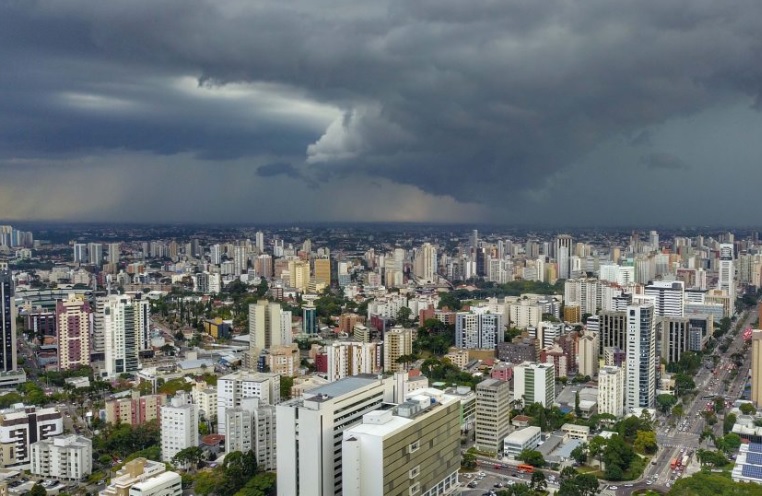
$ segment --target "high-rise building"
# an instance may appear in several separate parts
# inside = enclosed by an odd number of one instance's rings
[[[480,382],[476,386],[475,444],[479,450],[496,453],[502,453],[504,439],[511,430],[510,419],[510,386],[508,382],[490,378]]]
[[[120,243],[108,243],[108,262],[111,264],[118,264],[119,262],[121,252],[120,247]]]
[[[599,315],[599,347],[600,345],[599,353],[602,354],[604,349],[610,347],[616,347],[623,351],[627,349],[627,315],[626,311],[602,311]]]
[[[348,341],[335,341],[323,347],[327,356],[328,380],[332,382],[344,378],[361,374],[375,374],[382,370],[382,362],[383,355],[381,343]]]
[[[655,404],[656,374],[656,337],[654,313],[654,305],[646,303],[627,306],[627,345],[626,354],[627,358],[626,405],[630,411],[640,408],[653,408]]]
[[[245,246],[241,245],[236,245],[233,252],[234,272],[234,276],[240,276],[248,271],[248,254]]]
[[[578,362],[578,366],[577,370],[579,375],[594,377],[598,373],[599,355],[599,337],[597,332],[586,331],[584,335],[579,338],[578,343],[578,353],[577,358]]]
[[[419,282],[426,283],[430,283],[435,282],[437,271],[437,248],[429,243],[424,243],[419,250],[416,251],[413,267],[415,276],[418,278]]]
[[[750,399],[758,408],[762,408],[762,330],[757,329],[752,331],[751,375],[751,394]]]
[[[414,395],[393,409],[381,409],[364,414],[363,423],[343,431],[342,450],[344,454],[342,473],[343,496],[383,496],[393,494],[415,495],[422,494],[433,496],[448,494],[458,486],[458,471],[460,463],[460,446],[459,403],[458,399],[433,389],[415,391]]]
[[[598,392],[597,401],[599,414],[610,414],[618,417],[622,417],[624,413],[625,395],[625,374],[622,368],[615,366],[605,366],[600,370],[598,378]]]
[[[480,308],[470,312],[458,312],[456,315],[456,345],[458,348],[477,349],[495,349],[498,343],[503,342],[505,329],[503,323],[503,314],[499,313],[492,313],[484,309]]]
[[[31,444],[46,439],[63,434],[63,415],[58,409],[53,407],[41,408],[32,406],[16,405],[8,409],[0,411],[0,448],[2,452],[0,459],[0,467],[29,465],[31,456]]]
[[[405,369],[405,364],[396,362],[402,356],[408,356],[412,354],[412,330],[396,326],[384,334],[384,344],[383,348],[384,358],[384,372],[403,372]]]
[[[47,478],[56,478],[70,480],[81,480],[92,473],[92,440],[76,434],[71,434],[41,440],[31,444],[31,457],[30,470],[32,474]]]
[[[111,295],[103,298],[103,313],[102,317],[105,346],[105,362],[104,369],[108,376],[112,377],[122,373],[135,371],[139,369],[139,352],[148,348],[150,332],[150,309],[148,301],[124,295]]]
[[[226,453],[238,451],[245,453],[254,450],[258,467],[266,471],[276,471],[276,446],[275,407],[262,402],[257,398],[249,398],[241,401],[241,406],[226,409]]]
[[[314,261],[314,271],[315,279],[316,283],[320,284],[324,284],[327,286],[331,286],[331,265],[330,258],[316,258]]]
[[[241,406],[243,400],[251,398],[258,398],[261,404],[276,404],[280,402],[280,375],[272,373],[257,373],[245,371],[237,371],[219,378],[217,384],[217,408],[218,434],[226,435],[225,413],[227,409]]]
[[[99,266],[103,265],[103,245],[100,243],[90,243],[87,245],[88,259],[89,263],[93,265]]]
[[[73,263],[87,263],[88,261],[87,244],[83,243],[75,243],[73,246]]]
[[[514,367],[514,395],[515,399],[521,399],[524,405],[528,405],[534,403],[539,403],[546,407],[550,408],[555,400],[555,369],[553,364],[525,362]]]
[[[645,286],[644,295],[653,297],[655,302],[655,315],[659,317],[684,317],[684,312],[685,294],[683,281],[657,281]]]
[[[719,258],[718,283],[718,289],[725,291],[729,298],[731,303],[731,315],[735,303],[736,293],[736,288],[734,264],[734,244],[724,243],[720,245]]]
[[[690,319],[686,317],[678,318],[665,317],[659,320],[657,324],[661,332],[661,356],[667,363],[678,362],[683,353],[690,350]],[[699,335],[699,341],[702,336]]]
[[[302,332],[306,334],[319,334],[319,324],[317,314],[317,310],[312,301],[308,300],[302,309]]]
[[[106,423],[137,426],[153,420],[159,419],[161,408],[166,402],[166,395],[162,394],[139,396],[133,393],[133,397],[116,399],[105,402]]]
[[[384,403],[393,401],[395,382],[392,378],[384,379],[373,376],[354,376],[304,392],[303,398],[281,403],[276,406],[277,444],[277,490],[279,496],[337,496],[343,494],[343,464],[344,460],[342,446],[344,431],[361,423],[365,414],[378,409]]]
[[[161,412],[161,447],[162,461],[171,462],[174,456],[180,451],[187,448],[199,445],[198,424],[198,406],[192,403],[187,393],[180,392],[170,400],[170,404],[162,407]]]
[[[291,344],[290,331],[290,312],[284,312],[278,302],[271,302],[263,299],[255,303],[249,305],[249,326],[251,357],[256,358],[262,350],[268,349],[273,346],[287,344]],[[288,333],[284,336],[284,313],[288,313]]]
[[[558,278],[563,279],[569,279],[571,276],[571,259],[573,239],[568,235],[560,235],[556,238],[555,247],[555,255],[558,265]]]
[[[90,338],[92,326],[92,314],[89,304],[83,299],[77,298],[74,294],[70,294],[68,300],[56,300],[56,315],[58,334],[58,370],[68,370],[90,364]]]
[[[260,252],[264,252],[265,246],[264,237],[264,233],[258,230],[255,234],[255,244],[258,249]]]
[[[0,350],[0,372],[17,370],[16,324],[16,314],[15,305],[13,300],[14,288],[12,277],[10,272],[7,268],[0,265],[0,336],[2,348]]]
[[[221,245],[217,244],[210,245],[210,263],[214,265],[220,265],[222,262],[222,250]]]

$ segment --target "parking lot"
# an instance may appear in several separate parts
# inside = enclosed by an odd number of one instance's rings
[[[489,470],[483,470],[472,472],[462,472],[460,475],[460,484],[463,489],[461,494],[469,496],[483,495],[498,491],[504,487],[520,483],[529,484],[531,479],[531,474],[526,474],[515,472],[508,474],[501,474],[493,472]],[[556,487],[552,480],[547,480],[548,486],[550,488]]]

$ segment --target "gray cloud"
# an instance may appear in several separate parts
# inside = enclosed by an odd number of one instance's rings
[[[645,155],[640,158],[640,163],[651,169],[672,170],[686,170],[690,169],[690,166],[678,157],[672,154],[664,152],[655,152]]]
[[[608,0],[584,2],[512,0],[365,1],[349,0],[275,2],[223,1],[139,0],[106,2],[41,0],[32,2],[6,2],[0,6],[0,62],[10,69],[0,72],[0,158],[74,157],[106,150],[199,158],[217,171],[240,158],[257,158],[252,174],[264,179],[305,177],[330,182],[363,175],[414,186],[427,193],[511,210],[523,192],[546,189],[553,179],[608,140],[631,137],[631,145],[649,146],[650,128],[714,108],[758,98],[762,86],[761,3],[756,1],[686,2],[679,0],[647,0],[633,4]],[[675,169],[685,164],[661,153],[650,153],[644,162],[648,167]]]

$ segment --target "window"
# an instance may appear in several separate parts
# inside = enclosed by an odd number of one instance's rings
[[[415,467],[409,471],[409,479],[413,479],[419,475],[420,471],[420,466],[417,466]]]
[[[421,484],[417,483],[410,487],[409,491],[409,495],[412,496],[418,494],[420,491],[420,485]]]
[[[408,453],[413,453],[417,451],[420,447],[420,443],[419,440],[414,441],[416,442],[411,443],[408,447]]]

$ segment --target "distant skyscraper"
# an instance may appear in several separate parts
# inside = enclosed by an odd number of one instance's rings
[[[606,366],[600,370],[598,381],[598,412],[602,414],[608,414],[613,415],[618,418],[624,415],[624,386],[625,382],[624,377],[624,371],[620,367],[612,366]]]
[[[265,300],[259,300],[259,302],[249,305],[249,327],[251,355],[252,360],[256,360],[262,350],[275,346],[285,344],[290,344],[290,340],[284,339],[283,332],[282,309],[279,303]]]
[[[103,264],[103,245],[100,243],[89,243],[87,247],[88,255],[88,259],[89,263],[93,265],[100,266]]]
[[[405,372],[404,364],[398,363],[398,357],[412,354],[412,330],[399,327],[395,327],[384,334],[384,372]]]
[[[422,282],[434,282],[437,272],[437,248],[429,243],[424,243],[419,250],[416,251],[414,263],[414,272],[416,277]]]
[[[0,353],[0,371],[9,371],[16,370],[17,362],[15,308],[13,298],[13,294],[14,288],[11,273],[0,264],[0,338],[2,339]]]
[[[321,283],[325,284],[330,287],[331,283],[331,265],[330,258],[316,258],[314,261],[314,274],[316,283]]]
[[[558,278],[563,279],[569,279],[571,275],[571,257],[573,238],[568,235],[559,235],[556,239],[556,259],[558,263]]]
[[[264,242],[264,233],[261,231],[257,231],[255,235],[255,242],[256,246],[260,252],[264,252],[265,245]]]
[[[215,244],[210,247],[210,263],[216,265],[220,265],[222,261],[222,250],[220,244]]]
[[[720,247],[719,260],[718,289],[724,290],[730,298],[732,309],[735,303],[736,291],[734,264],[734,248],[733,244],[721,244]]]
[[[109,243],[108,248],[108,259],[109,263],[114,264],[118,264],[120,257],[120,243]]]
[[[647,408],[653,408],[655,403],[656,374],[656,335],[654,313],[654,307],[650,304],[640,304],[627,306],[627,378],[626,405],[628,409]]]
[[[653,296],[655,300],[655,315],[661,317],[682,317],[684,314],[684,283],[681,281],[657,281],[645,286],[645,296]]]
[[[88,263],[87,244],[81,243],[75,243],[73,246],[73,259],[74,263]]]
[[[108,376],[112,377],[123,373],[139,370],[139,352],[147,348],[150,328],[150,308],[147,300],[137,299],[124,295],[112,295],[105,298],[103,302],[103,329],[105,341],[105,370]]]
[[[90,355],[91,313],[90,306],[85,300],[75,298],[73,294],[66,300],[57,300],[56,305],[56,315],[58,338],[58,364],[59,370],[67,370],[81,366],[90,365]]]
[[[624,311],[602,311],[599,315],[599,353],[603,354],[604,349],[610,347],[615,347],[624,351],[627,347],[627,313]]]
[[[458,312],[456,315],[456,346],[460,348],[479,349],[495,349],[498,343],[503,341],[504,335],[503,314],[478,311],[476,312]]]

